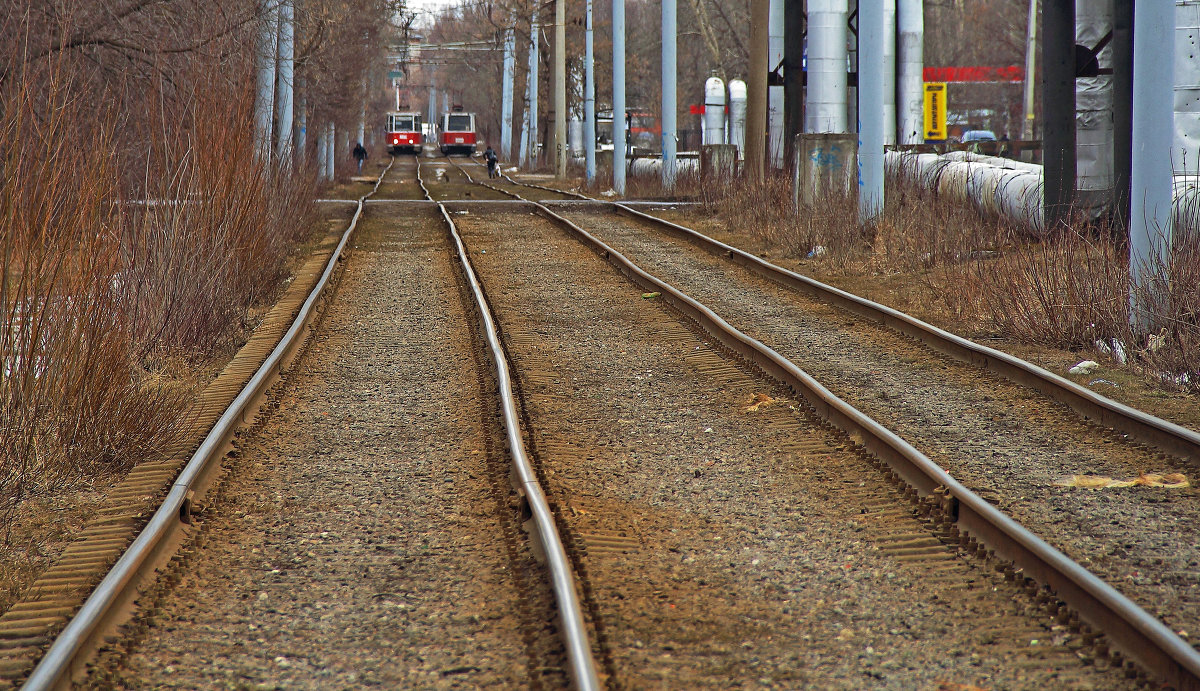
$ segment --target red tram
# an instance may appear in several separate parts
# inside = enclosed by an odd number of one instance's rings
[[[422,127],[422,119],[420,114],[409,112],[392,112],[387,114],[387,123],[386,142],[392,154],[407,153],[419,153],[423,142]]]
[[[440,149],[443,154],[460,153],[471,155],[475,153],[477,140],[476,127],[476,118],[474,113],[457,111],[442,113],[442,119],[439,135]]]

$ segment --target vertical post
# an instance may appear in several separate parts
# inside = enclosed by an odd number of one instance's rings
[[[767,122],[767,60],[768,50],[769,0],[750,0],[751,5],[749,49],[750,53],[748,83],[745,155],[744,168],[747,172],[749,180],[757,182],[764,178],[765,138]]]
[[[661,114],[662,158],[661,177],[663,188],[669,191],[674,188],[676,173],[677,121],[677,7],[676,0],[661,0],[661,67],[662,75]]]
[[[326,177],[331,181],[336,179],[336,165],[337,157],[336,128],[334,122],[330,121],[327,126],[327,138],[328,142],[327,147],[327,166]]]
[[[881,97],[883,101],[882,120],[883,141],[885,145],[893,145],[897,143],[897,109],[896,104],[897,70],[897,56],[896,33],[897,27],[896,4],[897,0],[885,0],[883,4],[882,27],[881,34],[882,42],[882,80]]]
[[[805,4],[804,0],[785,0],[784,55],[784,134],[786,153],[785,160],[791,161],[795,136],[803,131],[804,86],[803,79],[804,20]]]
[[[555,157],[556,178],[565,178],[568,152],[567,130],[566,79],[565,0],[555,0],[555,44],[554,48],[555,68]]]
[[[500,156],[506,160],[510,160],[512,152],[512,132],[513,96],[515,72],[515,38],[513,28],[509,27],[504,31],[501,119],[500,148]]]
[[[357,137],[356,141],[365,147],[367,144],[365,137],[365,131],[366,111],[369,88],[369,69],[368,73],[363,75],[359,117],[357,129]]]
[[[328,161],[329,153],[327,129],[323,128],[318,128],[316,145],[317,149],[317,176],[320,181],[326,179],[328,167]]]
[[[594,182],[596,175],[595,147],[596,143],[595,98],[594,54],[593,35],[593,7],[592,0],[586,0],[585,17],[585,50],[584,125],[585,169],[586,178],[589,185]]]
[[[281,170],[289,169],[292,162],[292,150],[294,107],[294,8],[291,0],[287,0],[278,4],[279,24],[278,59],[277,64],[275,90],[276,136],[275,152]]]
[[[531,165],[536,165],[538,158],[538,127],[539,107],[538,103],[539,87],[539,73],[540,27],[536,8],[532,17],[531,30],[531,40],[529,52],[528,95],[530,112],[528,121],[529,131],[528,141],[529,149],[528,157]]]
[[[306,138],[307,134],[307,100],[305,79],[301,76],[296,76],[296,127],[294,133],[294,150],[297,161],[307,166],[308,161],[306,148],[307,144]]]
[[[1027,24],[1024,95],[1024,120],[1021,138],[1028,141],[1035,137],[1034,129],[1035,115],[1035,90],[1037,31],[1037,12],[1038,0],[1029,0],[1029,8]]]
[[[1042,101],[1044,126],[1043,141],[1045,229],[1050,230],[1068,222],[1076,179],[1075,92],[1075,0],[1060,0],[1046,3],[1043,9],[1043,50]]]
[[[625,11],[624,0],[612,0],[613,62],[612,136],[613,146],[613,190],[620,195],[624,195],[626,188],[626,151],[625,118]]]
[[[768,74],[767,103],[767,160],[772,169],[781,168],[783,164],[784,136],[784,87],[782,83],[773,81],[771,77],[784,61],[785,39],[785,19],[784,8],[785,0],[769,0],[768,50],[766,68]]]
[[[1132,137],[1133,71],[1134,57],[1133,53],[1134,7],[1133,2],[1115,2],[1114,6],[1112,51],[1113,69],[1112,83],[1113,89],[1114,201],[1115,221],[1119,227],[1127,227],[1130,213],[1130,179],[1132,163]]]
[[[1169,155],[1174,139],[1174,77],[1175,3],[1161,0],[1136,0],[1133,31],[1134,37],[1132,132],[1131,208],[1129,221],[1130,269],[1131,273],[1130,320],[1136,332],[1145,333],[1155,326],[1155,292],[1164,280],[1172,239],[1172,161]]]
[[[858,156],[859,216],[860,223],[869,223],[882,213],[884,202],[884,89],[884,0],[859,0],[858,33],[859,70],[858,75],[859,106],[858,110],[859,128]]]
[[[918,144],[924,142],[923,105],[923,45],[924,41],[923,0],[899,0],[897,19],[899,39],[898,54],[899,66],[899,144]]]
[[[438,126],[436,100],[436,93],[434,85],[430,84],[428,91],[428,121],[430,136],[436,146],[437,134],[436,130]]]
[[[257,149],[260,161],[265,163],[271,160],[272,154],[275,79],[275,67],[277,52],[277,7],[274,0],[259,0],[258,5],[259,16],[256,49],[255,136]]]

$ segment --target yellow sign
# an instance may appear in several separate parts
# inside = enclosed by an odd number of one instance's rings
[[[947,119],[946,115],[947,97],[947,84],[943,82],[930,82],[924,84],[924,124],[926,140],[945,140],[947,136]]]

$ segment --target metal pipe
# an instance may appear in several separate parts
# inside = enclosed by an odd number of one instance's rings
[[[612,0],[613,64],[612,131],[613,151],[613,190],[620,195],[624,195],[626,188],[625,88],[625,7],[624,0]]]
[[[1200,33],[1200,0],[1175,0],[1175,44],[1181,47],[1190,45],[1175,56],[1174,99],[1174,138],[1170,156],[1175,174],[1195,177],[1200,171],[1200,60],[1196,59],[1196,46]]]
[[[1089,72],[1076,76],[1075,83],[1076,160],[1077,164],[1075,188],[1077,206],[1095,219],[1110,208],[1113,189],[1113,114],[1112,74],[1094,73]],[[1092,49],[1100,47],[1095,65],[1084,65],[1085,69],[1111,70],[1113,52],[1106,44],[1111,41],[1113,26],[1112,20],[1114,0],[1077,0],[1075,27],[1075,42],[1077,46]]]
[[[555,0],[555,43],[554,47],[555,69],[555,168],[557,178],[566,178],[567,152],[568,147],[567,136],[566,73],[565,0]]]
[[[704,122],[702,141],[704,145],[724,144],[725,118],[725,86],[723,81],[714,74],[705,82],[705,93],[703,123]]]
[[[1022,139],[1031,141],[1034,137],[1035,111],[1035,102],[1037,31],[1038,0],[1030,0],[1027,24],[1024,96],[1024,120],[1022,134]]]
[[[674,188],[676,173],[677,123],[677,96],[676,92],[677,68],[677,7],[676,0],[661,0],[661,77],[662,83],[661,104],[662,156],[661,179],[664,189],[669,191]]]
[[[805,0],[785,0],[784,57],[784,139],[785,159],[789,161],[793,160],[792,151],[795,136],[803,132],[804,90],[803,80],[805,4]]]
[[[899,38],[899,143],[904,144],[918,144],[924,142],[923,99],[923,69],[924,65],[923,48],[924,41],[923,0],[899,0],[899,10],[897,19]]]
[[[1130,321],[1135,330],[1145,333],[1155,325],[1154,294],[1162,288],[1172,239],[1172,166],[1170,157],[1163,154],[1171,150],[1174,130],[1173,98],[1175,59],[1175,6],[1161,0],[1137,0],[1134,12],[1134,64],[1133,81],[1131,203],[1129,238],[1130,250]]]
[[[847,72],[846,27],[848,7],[848,0],[808,0],[808,81],[806,101],[805,131],[811,133],[847,133]]]
[[[744,168],[749,180],[758,181],[763,179],[764,171],[767,118],[767,66],[768,50],[769,0],[750,0],[751,20],[749,45],[750,55],[749,63],[745,160]]]
[[[737,146],[739,158],[745,159],[745,128],[747,105],[747,92],[746,83],[739,79],[734,79],[729,82],[729,104],[728,143]]]
[[[513,27],[505,28],[503,43],[502,93],[501,114],[500,155],[506,161],[511,160],[512,148],[513,104],[513,97],[515,73],[515,37]]]
[[[1115,222],[1119,227],[1127,228],[1129,219],[1131,159],[1132,154],[1133,34],[1134,7],[1132,2],[1116,2],[1114,6],[1112,51],[1113,73],[1112,84],[1113,88],[1114,200]]]
[[[860,96],[859,113],[858,173],[859,223],[869,223],[882,213],[884,204],[884,102],[883,93],[885,81],[884,73],[885,31],[885,0],[859,0],[858,27],[859,70],[858,91]]]
[[[293,156],[294,92],[294,7],[291,1],[283,1],[278,6],[278,52],[275,87],[275,111],[276,133],[275,154],[281,170],[290,168]]]
[[[885,0],[883,4],[882,27],[882,119],[883,143],[890,146],[897,142],[897,106],[896,102],[897,56],[896,31],[897,27],[896,0]]]
[[[784,143],[784,87],[782,82],[774,83],[773,79],[769,79],[767,107],[767,161],[771,167],[777,169],[783,167]],[[784,59],[785,39],[784,35],[785,27],[784,0],[769,0],[768,40],[767,71],[769,76],[781,68]]]
[[[255,115],[255,135],[256,147],[261,163],[271,161],[272,153],[275,80],[275,65],[277,53],[277,32],[278,28],[276,0],[259,0],[258,5],[259,16],[256,49],[256,85],[254,111]]]
[[[586,0],[585,17],[585,48],[584,127],[585,171],[586,179],[589,185],[594,182],[596,175],[596,161],[595,157],[596,135],[595,106],[594,48],[593,27],[593,0]]]
[[[1067,224],[1073,200],[1076,175],[1075,91],[1075,0],[1060,0],[1045,4],[1043,11],[1043,53],[1042,92],[1043,130],[1043,160],[1045,167],[1044,195],[1045,220],[1048,229]]]

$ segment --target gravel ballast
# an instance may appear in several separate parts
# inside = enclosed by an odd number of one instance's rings
[[[1143,472],[1189,471],[1187,465],[1080,420],[1072,411],[1032,391],[931,352],[901,336],[780,287],[737,266],[637,222],[607,213],[566,213],[568,217],[647,269],[718,312],[734,325],[788,357],[845,400],[893,430],[951,472],[958,479],[1126,594],[1175,630],[1193,639],[1200,633],[1200,549],[1190,537],[1190,527],[1200,525],[1200,506],[1195,489],[1131,488],[1094,491],[1060,487],[1054,483],[1074,474],[1128,478]]]

